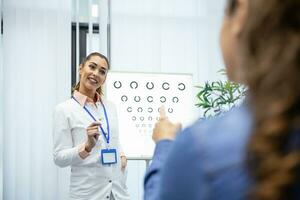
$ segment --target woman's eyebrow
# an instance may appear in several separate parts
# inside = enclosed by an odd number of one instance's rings
[[[100,68],[106,71],[108,70],[106,67],[100,66]],[[92,64],[98,66],[100,65],[97,65],[97,63],[91,61],[90,64]]]
[[[89,62],[92,64],[93,64],[97,66],[98,65],[94,62]]]

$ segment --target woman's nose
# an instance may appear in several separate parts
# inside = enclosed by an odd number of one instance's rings
[[[93,70],[92,74],[95,76],[98,76],[99,75],[98,70]]]

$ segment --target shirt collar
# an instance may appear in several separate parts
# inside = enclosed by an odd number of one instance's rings
[[[95,101],[89,97],[88,97],[85,95],[81,93],[77,90],[75,90],[73,94],[74,98],[78,101],[81,106],[83,106],[87,103],[93,103],[100,102],[101,99],[99,93],[96,92],[95,96],[95,100],[97,101]]]

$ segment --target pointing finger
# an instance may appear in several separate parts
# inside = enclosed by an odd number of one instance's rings
[[[164,105],[162,105],[159,110],[160,115],[160,119],[166,119],[167,118]]]

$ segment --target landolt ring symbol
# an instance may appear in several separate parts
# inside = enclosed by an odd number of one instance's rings
[[[174,103],[178,103],[179,102],[179,98],[175,96],[175,98],[174,96],[172,100]]]
[[[128,112],[132,112],[132,107],[128,107],[127,110]]]
[[[123,95],[121,98],[122,101],[125,102],[129,99],[128,98],[126,95]]]
[[[186,87],[185,84],[181,83],[178,84],[178,89],[182,91],[185,90]]]
[[[130,86],[132,89],[136,89],[138,87],[138,83],[136,81],[132,81],[130,84]]]
[[[153,82],[147,82],[146,86],[148,90],[149,89],[150,90],[154,88],[154,86]],[[151,86],[148,85],[151,84]]]
[[[153,108],[149,107],[148,110],[149,113],[152,113],[153,112]]]
[[[165,82],[162,84],[162,88],[165,90],[169,90],[170,89],[169,84],[170,83]],[[166,87],[166,85],[167,85],[167,86]]]
[[[153,97],[152,96],[148,96],[147,99],[147,101],[151,103],[152,101],[153,103]]]
[[[137,110],[138,112],[142,112],[143,110],[140,106]]]
[[[114,84],[113,84],[116,89],[118,89],[122,87],[122,83],[119,81],[115,81]]]
[[[134,99],[135,102],[140,102],[141,98],[140,96],[135,96]]]
[[[160,97],[160,102],[162,103],[166,102],[166,98],[163,96]]]

